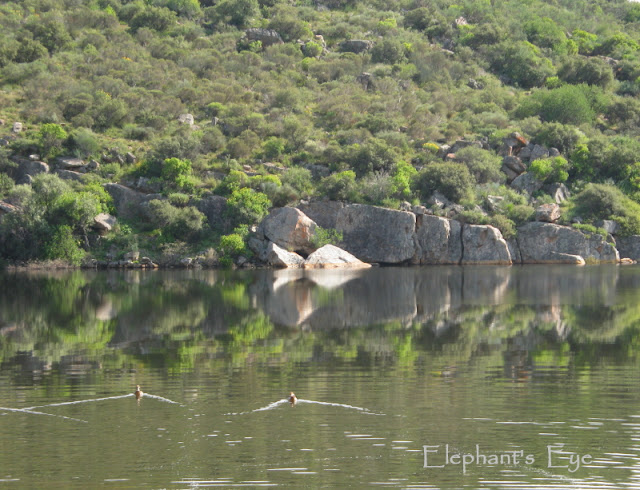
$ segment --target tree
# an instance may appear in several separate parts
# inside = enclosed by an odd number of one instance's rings
[[[235,226],[242,224],[253,224],[258,222],[266,216],[271,205],[269,198],[263,193],[255,191],[247,187],[233,191],[227,202],[227,214]]]
[[[428,165],[417,174],[414,180],[414,186],[425,200],[429,198],[436,191],[440,192],[451,201],[458,202],[466,198],[470,198],[473,193],[473,187],[475,183],[473,177],[466,166],[460,163],[446,162],[441,163],[435,163]]]
[[[57,124],[51,123],[46,123],[41,126],[38,135],[41,153],[43,158],[48,158],[60,153],[63,142],[68,138],[68,134],[62,127]]]

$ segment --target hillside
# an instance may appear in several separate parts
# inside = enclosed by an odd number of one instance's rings
[[[295,205],[301,200],[328,199],[398,208],[405,202],[425,205],[432,213],[455,218],[463,222],[495,225],[507,239],[515,235],[517,226],[533,219],[537,205],[562,201],[559,222],[602,234],[603,219],[615,222],[619,236],[640,234],[640,8],[639,4],[619,0],[496,1],[354,0],[136,0],[30,0],[0,4],[0,258],[4,263],[59,259],[77,264],[87,257],[114,259],[133,249],[155,259],[199,252],[227,264],[244,253],[248,230],[274,206]],[[114,182],[149,195],[149,199],[131,209],[118,208],[104,186]],[[102,212],[116,216],[117,223],[98,233],[93,218]],[[218,220],[207,218],[207,206],[222,201]]]

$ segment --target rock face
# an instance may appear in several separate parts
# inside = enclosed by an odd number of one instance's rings
[[[17,162],[18,166],[16,173],[16,183],[21,184],[26,183],[31,180],[29,177],[34,177],[41,173],[49,173],[49,166],[46,162],[27,160],[21,159]]]
[[[344,52],[361,53],[369,50],[373,47],[374,43],[369,40],[345,40],[340,45],[340,50]]]
[[[340,211],[335,228],[343,233],[343,248],[365,262],[396,264],[408,261],[413,257],[415,252],[414,241],[414,232],[417,219],[413,213],[393,210],[372,206],[355,204],[345,207]]]
[[[518,230],[518,241],[523,263],[566,263],[570,260],[576,261],[580,258],[584,261],[607,262],[617,262],[619,258],[618,251],[611,245],[606,242],[602,236],[598,235],[588,236],[572,228],[549,223],[533,222],[521,226]]]
[[[368,268],[372,266],[361,261],[351,254],[333,245],[329,244],[320,248],[311,254],[304,263],[303,266],[306,269],[325,269],[348,268]]]
[[[56,169],[56,173],[61,179],[68,180],[72,180],[80,182],[84,181],[83,180],[83,174],[74,171],[61,169]]]
[[[299,205],[298,208],[319,226],[326,229],[335,229],[339,213],[345,207],[344,203],[337,201],[317,201]]]
[[[9,203],[2,201],[0,201],[0,216],[2,216],[6,214],[18,211],[19,209],[18,207]]]
[[[430,215],[422,215],[417,217],[416,234],[416,256],[413,263],[426,264],[459,264],[462,258],[462,249],[461,226],[458,221]]]
[[[279,33],[273,29],[257,28],[250,28],[245,31],[246,38],[250,41],[261,41],[263,48],[276,44],[283,44],[284,42]]]
[[[286,251],[273,242],[270,242],[266,250],[266,258],[269,265],[280,268],[301,268],[305,260],[301,256],[295,253]]]
[[[286,250],[308,254],[314,251],[315,247],[311,241],[315,235],[316,223],[299,210],[295,208],[288,207],[284,207],[273,210],[260,224],[260,230],[264,235],[265,238],[275,243]]]
[[[224,214],[227,208],[227,199],[221,196],[212,195],[204,197],[195,203],[193,205],[207,217],[208,224],[211,228],[220,230],[223,229],[225,222],[225,218]]]
[[[104,185],[105,190],[111,195],[115,207],[117,211],[118,216],[123,217],[135,217],[139,215],[141,211],[139,208],[141,204],[146,203],[154,199],[164,199],[160,194],[146,194],[138,192],[120,184],[112,183],[108,183]]]
[[[487,225],[464,225],[462,232],[462,245],[463,249],[462,264],[484,264],[511,265],[512,261],[508,246],[501,233],[497,228]]]
[[[85,162],[79,158],[71,157],[58,157],[56,161],[58,168],[66,170],[78,171],[85,166]]]
[[[519,191],[524,192],[531,195],[540,189],[542,185],[531,173],[525,172],[516,177],[511,183],[511,187]]]
[[[622,237],[618,237],[616,241],[617,241],[617,246],[620,258],[629,258],[636,261],[640,260],[640,235],[632,235],[634,236]]]

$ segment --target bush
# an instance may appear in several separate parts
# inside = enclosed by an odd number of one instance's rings
[[[456,160],[461,162],[466,165],[469,171],[479,185],[490,182],[504,182],[505,176],[500,170],[502,163],[501,158],[489,151],[473,146],[469,146],[456,152]]]
[[[534,93],[530,98],[522,104],[518,112],[522,116],[526,116],[539,115],[543,120],[548,122],[553,121],[565,124],[579,125],[592,122],[595,116],[595,113],[587,96],[587,87],[583,85],[578,86],[570,85],[565,85],[558,88],[550,90],[540,90]]]
[[[54,230],[50,238],[45,245],[44,258],[50,260],[62,259],[73,265],[79,265],[81,261],[85,256],[85,252],[80,248],[78,239],[73,234],[72,228],[67,225],[61,225]]]
[[[271,202],[265,194],[246,187],[241,189],[233,191],[227,202],[227,215],[236,226],[242,224],[255,224],[264,218],[268,213],[268,211],[271,206]]]
[[[197,239],[202,230],[206,221],[206,216],[201,212],[191,205],[183,208],[177,208],[167,201],[155,199],[149,202],[149,207],[151,218],[153,225],[162,230],[166,231],[171,237],[183,240],[193,240]]]
[[[326,229],[319,226],[315,227],[315,233],[311,241],[313,245],[316,249],[328,244],[339,246],[343,239],[343,233],[335,229],[331,228]]]
[[[572,215],[579,216],[589,223],[598,220],[610,219],[617,222],[620,226],[620,235],[633,235],[640,234],[640,204],[636,203],[626,196],[617,188],[613,186],[605,184],[590,184],[581,192],[574,197]]]
[[[319,185],[319,192],[330,199],[340,201],[352,201],[355,196],[357,191],[356,186],[356,176],[355,172],[349,170],[330,175],[322,179]]]
[[[421,194],[422,198],[426,200],[436,191],[440,192],[451,201],[459,202],[463,199],[471,198],[473,194],[474,179],[466,166],[460,163],[445,162],[431,164],[422,169],[416,176],[414,180],[414,188]]]
[[[570,125],[566,125],[556,122],[543,123],[540,129],[536,134],[535,139],[538,143],[548,147],[554,147],[563,153],[570,153],[579,141],[584,138],[584,134],[574,126]]]
[[[565,182],[568,177],[569,164],[567,160],[559,156],[551,158],[536,160],[530,163],[529,171],[531,171],[540,182],[547,183],[556,183]]]
[[[63,142],[67,139],[68,135],[66,131],[62,127],[57,124],[52,123],[42,124],[38,133],[38,139],[40,143],[40,148],[42,157],[45,158],[55,157],[61,153],[62,146]]]

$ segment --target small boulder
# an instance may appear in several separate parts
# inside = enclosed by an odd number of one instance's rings
[[[600,220],[595,222],[596,227],[604,229],[608,234],[612,235],[616,235],[616,234],[618,230],[619,226],[617,222],[612,220]]]
[[[85,162],[81,159],[73,157],[60,157],[56,159],[57,167],[60,169],[69,170],[73,170],[77,171],[85,166]]]
[[[194,118],[192,114],[186,113],[187,114],[182,114],[178,117],[178,121],[183,124],[188,124],[186,125],[193,126],[194,124]]]
[[[68,180],[73,180],[78,182],[82,182],[83,180],[83,174],[80,173],[75,171],[60,169],[56,169],[56,173],[61,179]]]
[[[346,268],[368,268],[372,266],[361,261],[351,254],[331,244],[328,244],[313,252],[307,259],[302,266],[306,269],[316,269],[321,268],[325,269]]]
[[[274,267],[283,268],[299,268],[303,266],[305,259],[299,255],[293,252],[289,252],[278,246],[277,244],[270,242],[266,249],[266,259],[268,264]]]
[[[273,45],[278,44],[283,44],[284,42],[282,38],[278,32],[272,29],[260,28],[250,28],[245,31],[245,36],[248,41],[260,41],[263,48]]]
[[[525,172],[520,175],[513,180],[510,185],[514,189],[526,193],[530,196],[542,188],[542,183],[536,179],[534,175],[529,172]]]
[[[571,196],[570,192],[566,186],[562,183],[554,183],[543,186],[543,190],[550,195],[554,199],[556,203],[560,204],[566,200]]]
[[[21,132],[23,128],[23,124],[20,122],[14,122],[12,129],[12,132],[15,133],[19,133]]]
[[[535,144],[531,150],[530,161],[535,161],[535,160],[548,158],[550,156],[549,149],[541,145],[540,145]]]
[[[554,203],[544,204],[537,207],[535,213],[535,217],[536,221],[552,223],[557,221],[560,217],[561,214],[559,205]]]
[[[92,226],[95,229],[100,233],[105,233],[110,231],[115,225],[117,221],[116,217],[106,213],[101,213],[94,218],[94,222]]]
[[[369,50],[373,47],[374,43],[369,40],[345,40],[340,45],[340,51],[345,52],[350,52],[358,54],[365,52]]]

